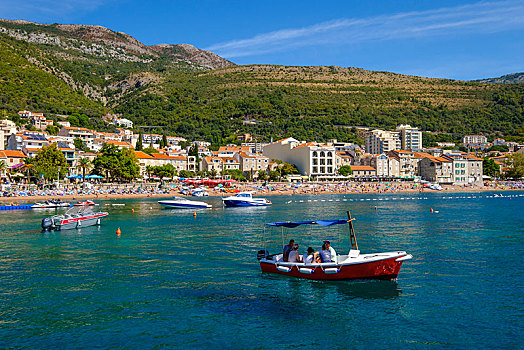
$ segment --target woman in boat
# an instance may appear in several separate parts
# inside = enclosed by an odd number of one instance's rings
[[[288,262],[302,262],[302,257],[298,253],[299,244],[295,244],[293,247],[292,251],[289,254],[288,258]]]

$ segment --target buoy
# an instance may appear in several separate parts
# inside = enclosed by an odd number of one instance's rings
[[[134,209],[130,210],[133,212],[131,213],[134,213]]]
[[[434,211],[432,207],[430,211],[432,214]]]
[[[193,214],[194,217],[198,216],[197,215],[196,210]]]
[[[121,230],[119,226],[116,231],[117,236],[120,236],[121,234]]]

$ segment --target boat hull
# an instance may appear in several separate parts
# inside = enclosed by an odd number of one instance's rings
[[[95,214],[83,217],[71,218],[66,219],[61,221],[55,225],[57,230],[62,230],[75,229],[92,226],[100,223],[100,220],[104,217],[108,215],[108,213],[102,213],[98,214]]]
[[[397,256],[386,259],[368,262],[349,264],[276,264],[266,260],[261,260],[260,265],[263,272],[274,273],[301,278],[316,280],[342,280],[365,279],[374,279],[389,280],[396,279],[399,273],[403,260],[398,259],[407,256],[407,253],[403,256]],[[291,269],[287,272],[285,268]],[[305,271],[309,269],[312,272]]]
[[[179,203],[167,201],[158,201],[159,204],[167,208],[208,208],[212,207],[209,204],[205,203]]]
[[[238,207],[257,206],[266,206],[270,203],[264,202],[247,201],[239,200],[232,200],[224,199],[223,202],[226,207]]]

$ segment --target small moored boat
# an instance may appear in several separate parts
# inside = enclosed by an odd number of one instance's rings
[[[88,200],[84,201],[78,201],[78,202],[73,205],[75,206],[94,206],[95,204],[96,203],[91,200]]]
[[[404,251],[398,251],[381,253],[361,254],[358,248],[357,242],[353,227],[353,220],[348,210],[348,219],[336,220],[327,220],[284,222],[276,222],[265,224],[274,227],[283,227],[292,228],[304,225],[312,225],[329,226],[341,224],[348,224],[351,242],[351,248],[347,255],[336,255],[334,261],[318,263],[289,262],[283,261],[283,254],[278,254],[270,255],[267,250],[260,250],[257,255],[262,271],[265,272],[281,274],[296,277],[315,280],[340,280],[363,279],[396,279],[398,275],[403,262],[412,258],[412,256]]]
[[[223,202],[226,207],[254,206],[266,206],[271,204],[271,202],[265,198],[252,198],[252,192],[240,192],[236,194],[237,195],[222,198]]]
[[[158,201],[159,204],[165,207],[172,208],[209,208],[213,207],[209,204],[201,201],[194,201],[190,200],[180,197],[175,197],[171,200],[164,200]]]
[[[77,229],[82,227],[86,227],[99,224],[101,223],[101,219],[107,216],[108,212],[95,212],[89,207],[73,207],[64,214],[60,215],[56,215],[42,219],[42,223],[41,224],[44,231],[57,230]]]
[[[64,202],[60,199],[51,199],[43,202],[39,202],[35,203],[32,207],[32,209],[43,209],[54,208],[69,207],[71,203],[65,202]]]

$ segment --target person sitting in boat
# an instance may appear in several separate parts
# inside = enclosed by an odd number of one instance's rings
[[[288,261],[289,262],[302,262],[302,258],[301,255],[298,254],[298,250],[299,246],[300,245],[296,244],[292,247],[294,248],[289,252]]]
[[[294,245],[294,241],[292,238],[289,242],[289,244],[284,246],[283,251],[283,261],[287,262],[288,260],[289,254],[293,249]]]
[[[318,256],[320,256],[322,264],[323,263],[331,262],[331,253],[329,249],[328,248],[326,243],[324,243],[321,250],[318,252]]]
[[[333,247],[331,247],[330,242],[329,240],[326,240],[323,242],[326,246],[327,250],[329,250],[331,254],[331,260],[332,262],[336,262],[337,254]]]
[[[312,247],[308,247],[307,252],[307,253],[303,255],[303,261],[305,264],[309,264],[313,262],[314,256],[314,250]]]

